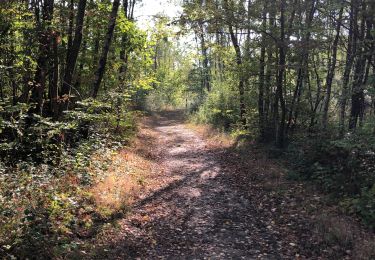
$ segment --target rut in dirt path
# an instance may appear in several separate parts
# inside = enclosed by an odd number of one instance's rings
[[[259,216],[256,203],[252,197],[231,185],[231,168],[221,159],[225,150],[210,148],[204,140],[193,131],[185,127],[181,118],[174,112],[162,114],[156,125],[151,126],[157,133],[158,138],[157,142],[160,147],[161,157],[160,163],[165,170],[164,177],[165,185],[136,204],[130,216],[122,221],[121,226],[124,236],[109,249],[105,249],[108,258],[164,258],[175,259],[190,258],[251,259],[255,258],[270,259],[281,259],[290,258],[295,255],[283,255],[281,248],[285,246],[279,233],[270,229],[268,225],[273,220],[263,216]]]

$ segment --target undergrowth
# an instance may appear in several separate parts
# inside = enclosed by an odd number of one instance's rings
[[[24,114],[22,109],[9,116],[8,122],[2,122],[2,136],[5,141],[0,144],[1,159],[0,164],[0,258],[17,258],[24,259],[36,257],[47,258],[66,255],[75,250],[79,245],[78,239],[92,236],[102,225],[118,214],[122,214],[126,209],[126,196],[121,194],[122,200],[105,204],[100,201],[98,193],[103,194],[103,190],[99,186],[108,179],[108,171],[113,163],[113,159],[119,149],[129,142],[136,130],[135,121],[138,116],[136,112],[123,112],[120,120],[107,104],[96,101],[87,101],[82,103],[65,116],[71,119],[68,124],[63,121],[58,122],[32,115],[33,124],[29,124],[30,115]],[[7,142],[9,135],[13,135],[12,142]]]
[[[336,203],[340,206],[340,210],[348,214],[359,217],[363,223],[372,229],[375,229],[375,151],[374,122],[369,123],[342,138],[336,138],[338,130],[331,127],[329,132],[319,133],[300,131],[290,133],[290,142],[285,150],[277,148],[271,144],[262,143],[262,147],[267,147],[268,156],[275,158],[284,157],[289,163],[290,168],[288,178],[301,181],[313,181]],[[256,112],[248,111],[247,115],[252,115],[252,117],[247,116],[247,129],[238,124],[239,118],[233,115],[238,114],[233,106],[235,98],[230,88],[219,88],[207,95],[204,103],[195,111],[191,111],[190,121],[197,124],[207,124],[219,132],[226,133],[236,140],[236,145],[253,141],[259,139],[259,132]]]
[[[340,210],[346,213],[359,216],[362,222],[372,229],[375,229],[375,138],[370,136],[366,133],[367,129],[363,129],[354,133],[348,134],[342,139],[330,138],[318,136],[310,136],[309,141],[304,137],[296,138],[297,141],[293,142],[285,153],[285,155],[291,163],[292,168],[288,177],[291,179],[312,181],[326,193],[330,195],[331,200],[338,204]]]

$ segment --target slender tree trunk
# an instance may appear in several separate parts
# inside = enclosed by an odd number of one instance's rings
[[[60,37],[59,33],[55,32],[53,35],[52,43],[51,62],[49,75],[50,79],[49,86],[49,91],[50,109],[52,116],[54,120],[57,120],[59,115],[58,94],[58,89],[59,67],[59,62],[58,51],[59,37]]]
[[[123,33],[122,37],[121,38],[121,44],[122,46],[119,57],[122,63],[119,69],[119,74],[120,81],[123,81],[125,79],[125,75],[124,75],[127,69],[128,56],[126,50],[128,46],[128,37],[127,33]],[[123,12],[126,18],[129,19],[128,16],[129,0],[123,0]],[[120,86],[122,83],[123,82],[120,82]]]
[[[93,43],[92,56],[93,57],[92,62],[90,65],[90,71],[95,71],[98,64],[99,57],[100,53],[99,52],[100,46],[101,30],[98,28],[92,28],[93,39]],[[94,5],[94,8],[98,6],[98,4],[93,0],[91,0],[90,3]],[[100,4],[101,3],[105,0],[99,0]]]
[[[240,109],[240,119],[244,127],[245,125],[246,127],[246,115],[245,117],[246,111],[245,100],[244,96],[245,92],[244,84],[245,80],[244,79],[244,75],[242,65],[242,56],[241,51],[237,37],[237,36],[234,32],[232,24],[232,20],[234,20],[233,14],[228,4],[228,0],[224,0],[224,6],[228,15],[227,14],[229,33],[230,31],[230,36],[236,55],[236,62],[238,67],[239,73],[239,80],[238,89],[239,93]]]
[[[336,22],[336,28],[335,33],[336,33],[332,46],[332,57],[329,63],[330,65],[328,69],[328,71],[326,79],[326,94],[324,104],[322,122],[323,130],[326,130],[328,121],[328,114],[330,103],[331,98],[332,84],[335,73],[337,57],[337,53],[339,37],[340,35],[341,23],[343,12],[343,5],[340,9],[338,18]]]
[[[31,62],[29,58],[27,57],[30,57],[32,52],[31,48],[25,46],[24,51],[24,58],[23,60],[24,66],[26,70],[22,77],[23,79],[22,88],[22,92],[19,98],[18,99],[19,102],[26,103],[28,102],[29,94],[31,87],[29,84],[32,80]],[[31,46],[33,41],[31,32],[27,30],[26,29],[23,33],[23,44],[26,46]],[[30,5],[29,1],[25,1],[25,7],[28,11],[30,9]],[[29,19],[25,20],[28,21]]]
[[[266,44],[266,36],[265,34],[267,22],[267,1],[265,1],[262,14],[262,31],[263,29],[261,47],[260,57],[259,76],[258,97],[258,103],[259,123],[260,139],[264,141],[265,135],[265,129],[264,100],[264,95],[265,73],[265,66]]]
[[[273,90],[272,83],[273,85],[273,70],[272,66],[274,65],[273,55],[273,51],[274,51],[273,45],[268,44],[266,49],[267,53],[267,65],[265,79],[265,92],[264,111],[264,115],[265,119],[267,122],[267,127],[269,127],[269,119],[271,113],[272,115],[272,102],[271,102]],[[270,30],[276,27],[275,24],[275,15],[271,8],[269,22],[269,26]]]
[[[283,148],[285,144],[285,130],[286,108],[283,93],[284,78],[286,62],[285,37],[285,0],[281,0],[280,11],[281,11],[280,20],[280,33],[279,52],[279,56],[278,73],[276,90],[275,105],[275,119],[277,125],[278,123],[276,134],[276,144],[279,148]],[[281,112],[281,116],[279,121],[279,113],[278,111],[279,103],[280,101]]]
[[[73,41],[73,36],[74,18],[74,0],[70,0],[69,5],[69,16],[68,23],[67,40],[68,38],[67,47],[68,52],[71,48]]]
[[[97,69],[95,73],[95,77],[91,93],[92,98],[96,98],[100,87],[100,85],[104,75],[107,58],[110,46],[112,41],[114,29],[115,29],[116,20],[120,2],[120,0],[114,0],[112,5],[112,9],[108,26],[106,37]]]
[[[267,54],[267,62],[265,78],[265,88],[264,107],[264,117],[265,123],[267,123],[268,125],[270,111],[271,99],[271,95],[272,75],[272,70],[271,65],[273,61],[272,54],[272,49],[269,45],[268,47]]]
[[[374,28],[373,29],[373,24],[375,20],[374,13],[370,14],[368,13],[365,18],[366,32],[365,45],[364,63],[366,63],[365,68],[365,70],[362,84],[365,86],[368,82],[369,77],[370,69],[372,65],[375,47],[375,44],[372,33]],[[360,125],[362,126],[365,114],[365,110],[366,106],[364,105],[360,115]],[[371,9],[371,5],[369,4],[370,11],[375,9]],[[372,7],[375,7],[375,5],[373,2]]]
[[[135,4],[137,0],[129,0],[128,17],[131,20],[135,19],[134,18],[134,10]]]
[[[78,67],[77,76],[75,81],[74,86],[76,90],[76,91],[80,92],[81,90],[82,79],[82,75],[84,71],[84,67],[86,60],[86,56],[87,52],[86,47],[87,49],[87,42],[85,39],[82,43],[82,52],[80,60],[81,60],[79,65]]]
[[[203,72],[204,88],[208,91],[212,90],[211,89],[210,84],[209,65],[209,61],[207,52],[207,48],[206,41],[204,35],[204,29],[203,22],[199,22],[199,34],[201,46],[202,62],[203,68]]]
[[[358,47],[357,45],[358,54],[355,66],[352,89],[351,106],[349,125],[349,129],[354,130],[358,124],[358,120],[363,112],[364,106],[364,96],[363,81],[366,61],[365,58],[365,46],[364,39],[365,27],[366,3],[362,2],[362,10],[361,27],[359,31],[358,24],[358,19],[355,20],[354,29],[354,33],[358,35]]]
[[[313,108],[312,108],[310,121],[309,130],[311,131],[313,127],[316,123],[316,115],[317,111],[322,99],[321,96],[322,85],[322,81],[320,77],[316,66],[315,61],[313,62],[315,77],[316,77],[317,87],[317,91],[315,100]]]
[[[239,76],[239,85],[238,85],[240,104],[240,117],[241,121],[244,126],[246,125],[246,119],[245,115],[246,113],[246,109],[244,97],[244,77],[242,69],[242,56],[240,47],[238,43],[237,37],[234,33],[233,29],[231,25],[229,25],[229,29],[231,37],[232,42],[236,53],[236,63],[237,63],[240,75]]]
[[[287,126],[286,131],[288,131],[291,127],[293,119],[294,121],[293,126],[295,126],[297,122],[296,116],[298,113],[299,107],[299,103],[302,92],[303,84],[304,83],[308,68],[309,51],[310,45],[310,38],[311,34],[310,30],[314,15],[316,8],[315,4],[315,0],[311,1],[311,6],[308,12],[308,16],[306,20],[306,33],[302,37],[302,42],[303,44],[301,58],[297,74],[297,80],[290,109],[289,110],[289,117]],[[292,116],[294,112],[294,117]]]
[[[42,11],[42,17],[45,28],[41,29],[42,25],[40,23],[39,25],[41,32],[39,36],[39,56],[37,60],[37,67],[34,78],[34,83],[31,96],[31,102],[36,103],[36,108],[32,111],[39,114],[43,114],[43,97],[46,86],[46,76],[48,68],[48,60],[50,53],[51,31],[51,27],[50,29],[53,14],[54,0],[44,0]]]
[[[15,52],[14,43],[12,42],[10,42],[10,50],[8,56],[7,54],[7,59],[6,63],[8,67],[7,69],[8,73],[8,76],[12,90],[12,104],[15,105],[17,104],[17,86],[15,74],[14,69]],[[15,36],[13,35],[15,34],[11,33],[13,37]]]
[[[351,70],[352,70],[353,63],[356,50],[356,44],[357,40],[354,33],[353,34],[354,19],[356,19],[355,9],[353,0],[350,5],[349,21],[348,42],[346,56],[346,60],[344,72],[343,77],[343,81],[340,106],[339,127],[339,133],[340,137],[344,137],[345,127],[345,120],[346,108],[348,96],[348,88]]]
[[[4,86],[3,82],[3,78],[0,73],[0,97],[1,101],[4,101],[4,93],[3,86]]]
[[[73,41],[68,51],[67,55],[65,73],[61,90],[61,96],[67,95],[69,97],[73,78],[73,75],[75,68],[82,40],[83,34],[83,26],[86,6],[87,0],[80,0],[78,5],[78,9],[76,19],[76,23],[74,37]]]

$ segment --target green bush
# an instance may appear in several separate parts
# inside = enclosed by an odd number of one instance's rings
[[[33,114],[26,113],[28,108],[8,106],[3,106],[0,126],[0,258],[11,258],[17,257],[21,259],[31,258],[36,255],[42,258],[48,258],[52,256],[63,255],[74,249],[74,239],[93,232],[94,224],[100,221],[100,214],[94,210],[95,206],[90,194],[86,191],[95,179],[101,177],[95,175],[105,172],[106,165],[103,161],[96,163],[91,156],[96,153],[103,155],[115,150],[128,140],[135,129],[135,120],[136,112],[126,112],[126,103],[119,102],[114,93],[109,102],[101,102],[90,99],[77,103],[73,110],[66,113],[62,121],[56,121]]]
[[[361,193],[359,197],[355,199],[352,200],[352,206],[355,211],[356,212],[360,215],[364,222],[366,224],[374,229],[375,229],[375,184],[370,188],[363,188]]]
[[[304,178],[310,179],[318,183],[326,192],[330,193],[333,197],[338,199],[345,210],[359,215],[368,226],[375,227],[375,138],[359,132],[347,136],[343,139],[332,141],[322,141],[318,142],[313,146],[308,148],[308,151],[304,153],[304,160],[300,165]]]
[[[226,84],[222,84],[219,86],[214,86],[211,91],[207,94],[203,103],[198,109],[198,110],[192,117],[193,121],[200,123],[205,123],[210,124],[220,129],[224,130],[228,130],[232,125],[237,123],[239,119],[238,102],[238,97],[237,93],[233,90]]]

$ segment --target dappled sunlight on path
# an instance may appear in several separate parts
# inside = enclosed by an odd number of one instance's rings
[[[184,126],[183,121],[177,112],[165,112],[155,120],[153,128],[158,134],[161,157],[160,164],[165,170],[164,176],[165,184],[135,204],[132,214],[121,222],[121,229],[126,230],[121,236],[116,237],[111,249],[105,248],[106,257],[113,258],[134,257],[138,256],[148,258],[188,258],[192,257],[201,258],[209,257],[218,258],[244,258],[266,256],[271,259],[280,259],[279,249],[280,245],[278,234],[272,232],[258,216],[257,211],[250,198],[231,187],[227,181],[226,176],[231,172],[226,172],[221,166],[227,162],[220,160],[220,155],[224,150],[210,148],[200,136]]]
[[[153,160],[152,170],[144,192],[134,203],[128,216],[118,221],[118,226],[110,232],[104,232],[99,240],[95,242],[94,258],[119,259],[137,258],[148,259],[283,259],[326,259],[333,255],[342,255],[341,250],[330,251],[330,246],[320,239],[314,226],[315,217],[307,212],[320,205],[314,196],[309,197],[304,194],[304,189],[300,184],[287,182],[283,177],[283,168],[255,148],[241,152],[242,156],[229,146],[214,142],[188,127],[185,123],[181,111],[171,111],[157,114],[147,119],[141,130],[139,152]]]

